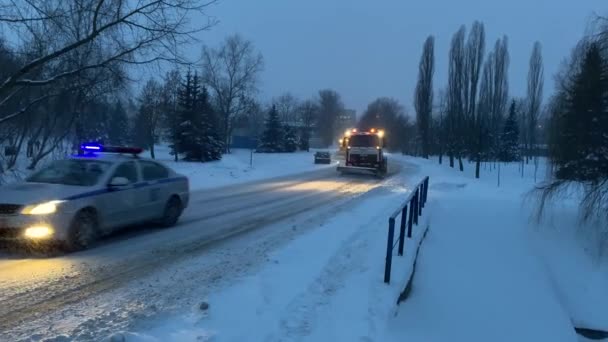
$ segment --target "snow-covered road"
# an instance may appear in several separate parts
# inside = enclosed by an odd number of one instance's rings
[[[325,216],[331,216],[343,209],[354,199],[368,193],[382,183],[380,179],[354,176],[337,176],[333,168],[313,172],[219,189],[195,192],[179,226],[168,230],[141,227],[103,241],[91,250],[60,257],[35,259],[12,254],[0,254],[0,340],[14,341],[34,337],[45,338],[65,334],[78,340],[102,337],[106,333],[129,324],[134,317],[179,304],[188,286],[176,287],[176,283],[183,284],[196,274],[196,283],[190,285],[194,288],[220,281],[225,281],[244,272],[258,261],[264,261],[265,252],[271,247],[289,239]],[[176,267],[194,258],[199,261],[196,267],[188,266],[187,270]],[[399,171],[395,164],[394,174]]]

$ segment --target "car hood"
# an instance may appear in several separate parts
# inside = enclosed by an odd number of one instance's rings
[[[59,184],[37,183],[23,182],[0,187],[0,203],[5,203],[25,205],[41,203],[53,200],[59,200],[94,190],[92,187],[85,187]]]

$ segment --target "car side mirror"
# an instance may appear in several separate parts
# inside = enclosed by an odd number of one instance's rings
[[[123,177],[113,177],[108,185],[113,188],[120,187],[122,187],[128,185],[130,182],[127,178]]]

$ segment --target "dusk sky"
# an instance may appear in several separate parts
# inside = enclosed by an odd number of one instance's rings
[[[368,103],[381,96],[396,97],[413,116],[412,99],[417,77],[417,69],[423,42],[430,33],[436,37],[436,58],[435,89],[443,88],[447,81],[447,57],[452,34],[464,23],[468,29],[474,20],[483,21],[486,29],[486,52],[492,48],[497,38],[504,34],[508,35],[511,60],[510,73],[511,95],[520,96],[525,94],[528,60],[534,41],[538,40],[542,43],[545,66],[545,97],[553,89],[553,76],[561,62],[584,33],[594,13],[604,14],[608,12],[607,0],[423,0],[300,0],[222,0],[208,11],[221,22],[215,28],[200,35],[204,43],[214,45],[230,34],[238,33],[253,42],[265,57],[265,70],[261,76],[260,99],[267,100],[288,91],[301,98],[313,97],[319,89],[332,88],[340,93],[346,106],[360,112],[365,109]],[[200,56],[200,46],[190,52]]]

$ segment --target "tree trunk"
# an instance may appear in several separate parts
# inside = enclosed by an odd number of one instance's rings
[[[464,171],[463,160],[462,162],[462,157],[460,154],[458,157],[459,166],[459,170],[462,172]]]
[[[501,170],[500,163],[498,163],[498,169],[497,176],[498,180],[497,178],[497,184],[499,188],[501,184],[500,183],[500,172]]]
[[[152,159],[155,159],[155,153],[154,144],[152,144],[154,143],[150,144],[150,154]]]
[[[224,152],[226,153],[230,153],[230,149],[229,145],[230,139],[230,126],[228,120],[229,120],[228,116],[225,120],[224,125]]]
[[[449,163],[451,168],[455,167],[454,166],[454,156],[452,152],[450,152],[449,155]]]
[[[441,150],[439,153],[439,163],[441,166],[443,159],[443,154]]]
[[[478,179],[480,178],[480,169],[481,159],[479,155],[478,155],[476,159],[475,172],[475,178]]]

